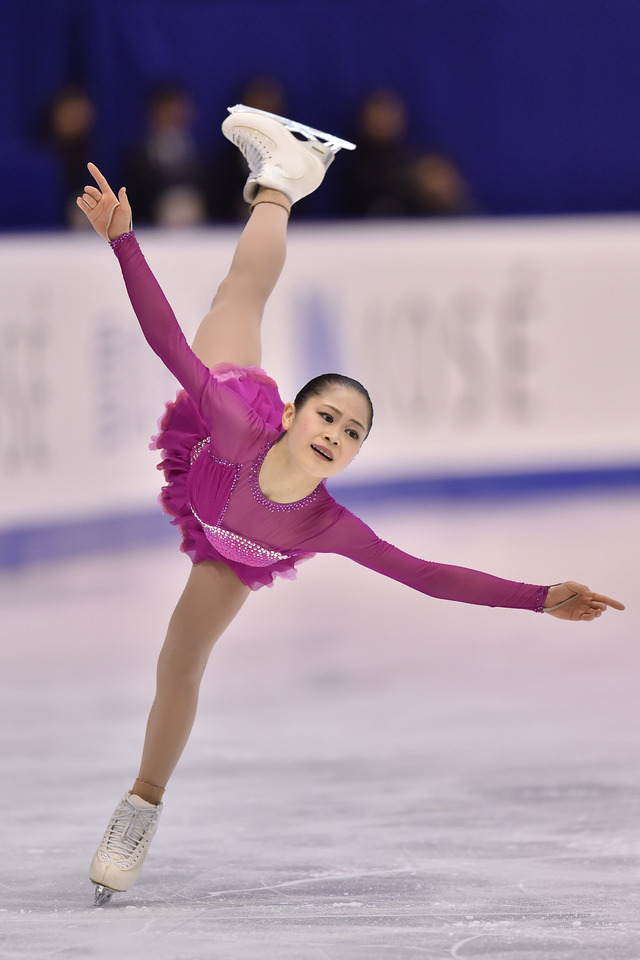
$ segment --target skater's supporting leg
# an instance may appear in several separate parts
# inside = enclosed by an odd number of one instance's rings
[[[161,790],[165,787],[189,737],[196,711],[200,682],[213,645],[236,615],[251,591],[222,563],[204,562],[193,566],[188,582],[171,618],[165,642],[158,661],[156,695],[149,717],[139,776],[132,792],[152,803],[159,802],[160,797],[146,786]]]
[[[218,289],[209,312],[200,325],[193,342],[193,351],[209,368],[220,362],[231,362],[241,366],[261,365],[260,326],[265,305],[280,275],[286,257],[286,238],[289,204],[285,196],[274,191],[268,191],[271,198],[268,202],[257,202],[239,240],[229,272]]]
[[[164,788],[186,744],[195,716],[200,682],[212,646],[238,612],[250,591],[224,564],[205,562],[193,566],[188,582],[171,619],[166,640],[159,657],[156,696],[149,718],[139,777],[130,793],[126,794],[116,808],[91,864],[90,877],[96,886],[96,904],[107,903],[113,891],[127,891],[135,882],[143,864],[162,809],[161,798]]]

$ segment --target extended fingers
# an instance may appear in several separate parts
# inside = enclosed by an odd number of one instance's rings
[[[96,165],[89,161],[87,168],[98,184],[102,193],[113,192],[108,182]]]
[[[606,596],[597,594],[593,594],[593,600],[601,604],[603,604],[607,607],[610,606],[618,610],[624,610],[626,606],[622,603]]]
[[[601,616],[610,606],[618,610],[625,610],[624,604],[607,596],[595,593],[585,585],[570,581],[555,586],[569,589],[573,591],[572,595],[560,602],[548,608],[544,611],[561,619],[589,622]]]
[[[625,606],[623,603],[607,596],[592,591],[586,586],[572,582],[569,582],[566,586],[572,587],[578,593],[582,594],[581,598],[588,607],[600,610],[602,612],[610,606],[618,610],[624,610]]]

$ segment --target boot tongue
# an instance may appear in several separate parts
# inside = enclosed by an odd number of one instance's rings
[[[134,794],[130,794],[127,799],[134,806],[138,809],[155,809],[157,806],[141,798]]]

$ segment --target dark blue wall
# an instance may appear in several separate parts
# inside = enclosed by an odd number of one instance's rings
[[[54,91],[71,80],[85,85],[97,104],[99,121],[94,157],[116,180],[124,149],[135,140],[142,124],[145,90],[166,78],[182,81],[198,103],[197,135],[204,151],[219,144],[219,127],[227,103],[234,102],[244,79],[258,73],[273,73],[285,82],[293,115],[348,136],[358,100],[369,87],[387,85],[399,89],[409,104],[415,143],[440,146],[453,156],[470,182],[482,208],[490,213],[553,213],[640,210],[640,0],[289,0],[29,0],[3,0],[0,33],[0,172],[4,178],[0,226],[54,224],[58,215],[48,183],[54,174],[48,157],[28,142],[42,108]],[[330,193],[320,213],[331,214]]]

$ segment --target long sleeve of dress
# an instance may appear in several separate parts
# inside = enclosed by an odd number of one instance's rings
[[[343,507],[335,523],[310,544],[310,549],[343,555],[364,566],[432,597],[486,606],[526,609],[541,613],[549,587],[511,581],[468,568],[423,560],[403,552],[393,545],[381,540],[364,522]]]
[[[145,259],[134,235],[130,233],[121,237],[111,245],[120,264],[128,295],[145,338],[152,348],[193,399],[210,429],[215,430],[218,441],[224,443],[224,435],[228,436],[230,443],[241,434],[249,442],[261,436],[265,424],[253,409],[212,375],[210,370],[194,353],[187,342],[170,305]]]

